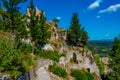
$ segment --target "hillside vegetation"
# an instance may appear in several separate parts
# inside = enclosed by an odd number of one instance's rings
[[[100,55],[101,56],[106,57],[104,56],[108,56],[109,53],[112,48],[113,44],[113,41],[111,40],[92,40],[94,41],[89,41],[88,46],[89,49],[92,50],[94,49],[95,53]]]
[[[81,24],[79,20],[78,15],[77,13],[73,13],[71,20],[70,26],[67,30],[59,28],[58,24],[59,20],[56,19],[56,18],[51,21],[47,21],[44,11],[38,11],[38,10],[34,5],[33,0],[30,0],[29,6],[27,10],[27,14],[22,14],[19,9],[20,9],[19,4],[22,3],[26,2],[26,0],[2,0],[2,5],[4,6],[0,8],[0,75],[3,74],[1,75],[7,74],[9,80],[22,80],[20,79],[29,80],[82,80],[98,80],[105,79],[116,80],[120,80],[119,74],[120,74],[119,69],[120,65],[118,64],[120,59],[120,47],[120,40],[119,38],[115,38],[111,52],[108,54],[110,59],[108,64],[104,64],[102,60],[101,56],[95,54],[93,53],[103,54],[101,53],[106,53],[110,50],[111,46],[111,44],[109,45],[105,43],[100,44],[96,42],[95,45],[92,41],[89,45],[90,49],[87,47],[88,43],[88,34],[85,29]],[[109,73],[105,75],[106,70],[105,66],[109,66],[110,68]]]

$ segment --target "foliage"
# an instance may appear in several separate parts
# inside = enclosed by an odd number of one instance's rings
[[[38,18],[37,22],[38,20],[38,27],[40,27],[40,32],[42,33],[38,35],[41,37],[38,37],[39,41],[38,39],[38,43],[39,45],[43,45],[49,42],[48,41],[48,40],[50,36],[50,32],[48,31],[49,27],[45,22],[46,22],[46,18],[43,11],[42,10],[40,14],[40,18]]]
[[[88,41],[88,35],[86,31],[85,32],[84,28],[82,28],[81,33],[81,42],[83,46],[86,46]]]
[[[21,42],[19,48],[21,52],[28,53],[32,53],[33,46],[30,44],[23,42]]]
[[[28,26],[30,29],[30,33],[32,40],[32,42],[35,48],[37,47],[38,49],[39,45],[43,45],[47,43],[48,41],[49,36],[50,38],[50,33],[48,31],[49,28],[47,24],[46,23],[46,18],[43,11],[41,11],[39,15],[36,15],[36,10],[33,4],[33,0],[31,0],[30,5],[29,11],[30,13],[30,18],[29,16],[30,22]]]
[[[59,19],[58,18],[54,18],[53,21],[55,23],[55,27],[58,27]]]
[[[112,40],[91,40],[93,41],[89,41],[88,44],[88,48],[92,51],[94,52],[92,53],[98,54],[102,57],[107,57],[109,53],[110,53],[112,48],[113,42]]]
[[[53,21],[54,23],[58,23],[59,21],[59,19],[58,18],[54,18]]]
[[[94,75],[89,72],[86,72],[86,76],[88,77],[88,80],[94,80]]]
[[[5,31],[10,31],[8,32],[12,33],[13,37],[13,43],[16,42],[18,43],[18,47],[20,43],[23,38],[25,38],[26,40],[28,32],[26,30],[25,23],[24,23],[22,14],[19,12],[19,8],[21,7],[18,7],[19,4],[24,2],[27,0],[2,0],[2,1],[4,8],[8,11],[5,11],[5,14],[7,15],[1,15],[6,18],[5,19],[4,18],[1,24],[2,28],[1,29]]]
[[[6,25],[7,27],[8,24],[7,20],[8,16],[8,13],[4,10],[1,8],[0,9],[0,24],[1,22],[0,26],[0,30],[2,30],[7,31]]]
[[[23,74],[28,71],[29,71],[34,62],[31,55],[30,55],[28,51],[26,54],[22,48],[15,49],[13,45],[12,46],[12,41],[10,37],[9,39],[7,38],[1,37],[0,42],[0,72],[3,72],[8,73],[11,78],[15,78],[19,75]],[[30,50],[29,49],[29,46],[28,48],[26,44],[26,49]]]
[[[70,60],[71,63],[75,63],[75,61],[72,57]]]
[[[15,38],[16,42],[20,42],[19,43],[23,40],[21,39],[27,39],[28,37],[28,32],[26,28],[25,21],[23,20],[24,18],[24,16],[19,13],[18,12],[18,17],[14,20],[17,22],[15,22],[17,26],[17,27],[15,31]]]
[[[36,55],[37,53],[41,58],[50,59],[54,61],[58,62],[60,57],[62,56],[60,55],[59,55],[57,51],[46,51],[37,49],[36,51]]]
[[[69,41],[72,45],[75,44],[73,45],[77,45],[80,40],[80,35],[81,31],[78,17],[77,13],[74,13],[72,19],[71,23],[70,28],[68,31],[68,36],[67,36]]]
[[[94,78],[93,74],[90,73],[83,70],[71,70],[71,77],[72,75],[75,79],[76,80],[94,80]]]
[[[112,72],[108,75],[110,76],[108,76],[110,80],[120,80],[120,60],[119,62],[120,58],[120,38],[119,37],[115,37],[113,45],[112,52],[109,54],[110,60],[111,58],[109,66],[112,70]]]
[[[57,75],[64,78],[68,75],[67,74],[66,70],[56,65],[50,65],[49,67],[49,71],[52,72]]]
[[[104,67],[105,69],[104,64],[100,58],[99,54],[98,56],[97,54],[95,57],[95,60],[99,68],[101,76],[102,75],[104,75]]]
[[[19,13],[19,8],[21,7],[18,7],[18,4],[25,2],[27,0],[2,0],[3,5],[5,9],[6,9],[8,13],[7,12],[8,16],[7,18],[9,19],[8,22],[9,23],[6,28],[10,29],[10,30],[14,35],[16,28],[19,28],[17,24],[16,23],[16,22],[20,22],[19,19],[16,19],[20,16],[18,15]]]
[[[83,27],[81,30],[81,24],[79,23],[79,19],[77,13],[73,13],[72,19],[70,27],[67,32],[67,42],[72,45],[79,46],[77,45],[83,46],[83,47],[87,45],[88,38],[88,34],[87,33],[84,29]]]

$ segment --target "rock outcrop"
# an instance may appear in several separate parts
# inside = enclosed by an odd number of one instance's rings
[[[99,78],[99,80],[101,80],[100,73],[99,74],[99,69],[95,61],[93,55],[92,57],[92,52],[90,51],[86,48],[84,48],[76,46],[68,46],[66,42],[67,34],[66,30],[58,28],[59,27],[56,27],[54,22],[49,22],[51,21],[45,23],[48,24],[50,26],[51,36],[49,40],[49,43],[44,46],[43,49],[46,50],[52,50],[56,51],[60,54],[64,53],[65,55],[60,58],[58,63],[55,63],[58,65],[64,67],[70,75],[70,72],[69,70],[74,69],[80,69],[78,70],[84,69],[89,72],[91,73],[95,73]],[[38,61],[38,66],[36,70],[37,80],[61,80],[63,79],[55,75],[48,71],[48,66],[53,64],[53,61],[45,60],[38,60],[37,63]],[[71,76],[69,75],[70,77],[70,79],[68,80],[72,80]],[[74,62],[72,63],[71,61],[73,60]],[[66,66],[67,64],[67,68]]]
[[[40,14],[41,11],[36,7],[35,9],[36,13],[36,16]],[[28,7],[27,11],[27,15],[30,16],[31,14],[30,13],[30,9]]]
[[[104,74],[105,72],[105,74],[109,74],[111,71],[112,70],[108,67],[109,63],[109,58],[107,57],[102,57],[101,59],[105,66]]]

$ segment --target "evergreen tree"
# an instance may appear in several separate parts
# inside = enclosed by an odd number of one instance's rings
[[[16,14],[19,16],[16,18],[15,19],[16,23],[14,23],[18,26],[17,27],[15,31],[15,40],[17,41],[14,41],[18,43],[17,47],[19,47],[22,41],[22,39],[27,39],[28,37],[28,32],[26,28],[26,25],[24,24],[26,24],[24,20],[23,21],[24,17],[24,15],[23,17],[20,13]]]
[[[30,47],[32,47],[31,45],[24,43],[24,45],[20,46],[22,47],[16,48],[12,47],[12,42],[13,44],[12,39],[12,35],[8,32],[6,32],[0,31],[0,72],[5,73],[9,75],[9,78],[13,78],[9,80],[16,80],[16,76],[17,77],[26,73],[27,71],[28,73],[31,69],[33,64],[34,64],[34,59],[33,61],[32,55],[28,54],[32,52],[31,51]]]
[[[1,8],[0,9],[0,30],[7,31],[6,25],[7,27],[8,25],[8,16],[9,16],[7,12]]]
[[[120,39],[116,37],[114,40],[112,51],[109,55],[110,57],[110,62],[109,66],[112,70],[112,71],[109,75],[109,79],[112,80],[120,80]]]
[[[88,35],[86,31],[85,32],[84,28],[82,28],[81,33],[81,44],[84,46],[86,46],[88,41]]]
[[[19,4],[24,2],[27,0],[2,0],[3,4],[4,8],[5,7],[7,14],[7,19],[3,21],[3,25],[1,26],[5,25],[4,30],[10,31],[12,33],[13,37],[13,44],[11,44],[15,47],[18,47],[19,46],[22,39],[25,38],[26,38],[27,33],[24,21],[23,22],[23,17],[21,13],[19,11],[20,6],[19,8],[18,5]]]
[[[34,46],[34,48],[36,48],[40,46],[38,45],[43,45],[47,43],[47,39],[49,38],[49,34],[48,29],[49,29],[47,25],[46,24],[46,19],[43,11],[41,11],[39,15],[36,15],[36,10],[33,4],[33,0],[31,0],[30,5],[30,24],[29,24],[31,39],[32,37],[32,42]]]
[[[40,39],[38,42],[38,44],[43,45],[47,43],[50,36],[50,32],[48,31],[49,29],[49,27],[46,23],[46,18],[43,11],[41,11],[40,15],[40,19],[38,20],[38,24],[41,30],[41,34],[39,34],[40,36],[39,40]]]
[[[12,33],[13,34],[14,34],[16,29],[18,25],[16,25],[16,20],[18,19],[15,19],[19,16],[17,15],[19,12],[19,8],[21,7],[18,7],[18,4],[25,2],[27,0],[2,0],[3,4],[7,11],[9,15],[9,24],[7,28],[9,28]]]
[[[42,45],[43,45],[47,43],[47,40],[49,37],[48,27],[45,22],[46,22],[46,17],[45,19],[44,13],[45,12],[41,11],[40,16],[36,16],[36,22],[37,22],[35,26],[33,26],[35,27],[31,29],[31,34],[33,42],[34,40],[35,46],[39,47],[37,46]]]
[[[77,45],[80,41],[80,38],[81,34],[80,36],[81,32],[78,16],[77,13],[74,13],[72,19],[71,23],[70,28],[68,31],[68,42],[73,45]]]

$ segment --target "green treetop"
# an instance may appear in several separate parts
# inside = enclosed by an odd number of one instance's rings
[[[77,45],[80,40],[80,35],[81,31],[78,17],[77,13],[74,13],[72,19],[70,27],[68,34],[68,38],[69,42],[73,45]]]
[[[46,18],[43,11],[40,12],[39,15],[36,15],[36,10],[33,4],[33,0],[31,0],[30,5],[29,9],[30,7],[30,23],[28,27],[30,28],[30,33],[32,41],[33,44],[35,48],[39,48],[38,47],[47,43],[49,36],[49,34],[48,29],[49,29],[47,25],[46,24]]]
[[[86,31],[85,32],[84,28],[82,28],[81,33],[81,42],[83,46],[86,46],[88,41],[88,35]]]
[[[109,55],[110,57],[110,62],[109,66],[112,70],[112,71],[109,75],[109,79],[112,80],[120,80],[120,39],[116,37],[114,40],[112,51]]]
[[[67,38],[68,43],[72,45],[77,46],[81,44],[83,45],[81,46],[86,46],[87,44],[88,39],[88,35],[86,31],[85,31],[83,27],[81,30],[81,25],[80,25],[77,13],[73,13],[72,19],[71,22],[70,28],[68,29]]]
[[[16,25],[16,20],[18,19],[16,19],[18,16],[20,6],[19,8],[18,5],[19,4],[24,2],[27,0],[2,0],[3,4],[3,5],[6,9],[9,15],[8,20],[9,18],[9,26],[6,28],[9,28],[14,35],[16,29],[18,25]]]

